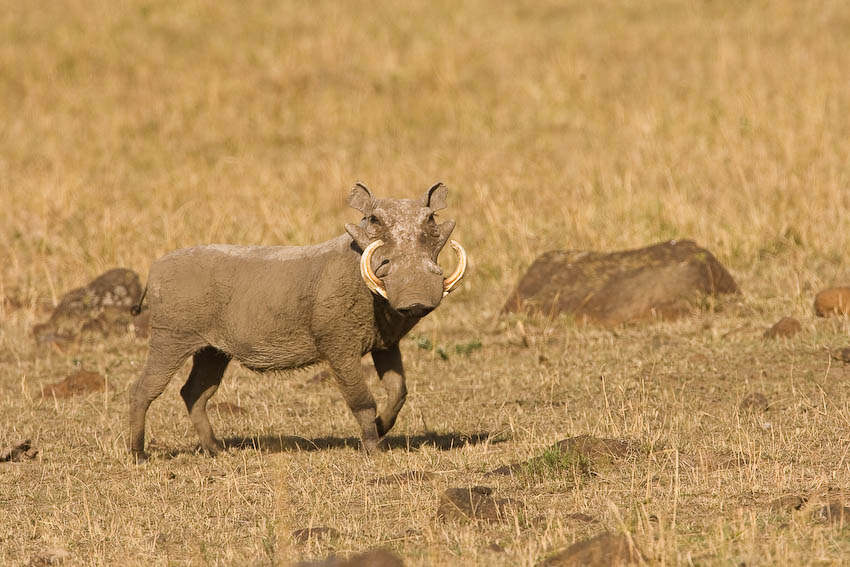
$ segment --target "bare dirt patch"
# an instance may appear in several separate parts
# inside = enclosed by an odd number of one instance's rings
[[[107,381],[102,375],[96,372],[81,369],[74,372],[61,381],[53,384],[43,386],[41,394],[42,398],[66,398],[91,393],[104,391],[107,387]]]

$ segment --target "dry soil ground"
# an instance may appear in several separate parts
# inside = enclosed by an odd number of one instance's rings
[[[0,340],[0,449],[26,437],[40,450],[36,459],[0,464],[0,564],[26,564],[57,548],[71,554],[65,564],[225,565],[278,564],[383,546],[401,555],[407,565],[533,565],[561,547],[605,529],[629,532],[651,565],[838,565],[850,558],[850,534],[816,512],[830,500],[849,505],[850,369],[829,354],[849,344],[846,318],[815,319],[810,306],[816,290],[850,280],[850,56],[850,6],[845,2],[428,2],[120,2],[63,0],[49,3],[0,2]],[[241,406],[243,415],[213,414],[216,427],[234,448],[215,460],[201,455],[174,381],[149,413],[154,457],[147,466],[132,466],[125,451],[127,390],[145,357],[145,343],[127,337],[84,343],[62,350],[36,347],[29,332],[64,292],[117,265],[146,273],[151,261],[168,250],[197,243],[289,244],[317,242],[334,236],[359,215],[344,205],[348,189],[359,178],[381,195],[416,196],[438,179],[451,186],[449,217],[471,256],[470,274],[460,289],[403,342],[411,392],[388,452],[368,459],[357,451],[356,424],[331,384],[310,381],[311,372],[264,377],[233,367],[216,399]],[[578,327],[568,319],[499,318],[497,308],[534,255],[552,248],[616,250],[676,237],[694,237],[730,268],[744,294],[679,322],[609,330]],[[511,476],[484,476],[487,471],[540,454],[555,440],[581,434],[630,440],[637,449],[624,459],[594,462],[589,471],[555,458]],[[434,519],[441,491],[478,483],[526,506],[505,523],[448,525]],[[107,377],[106,391],[63,399],[41,396],[42,388],[80,367]],[[764,340],[762,331],[784,314],[800,318],[804,331],[790,340]],[[289,534],[310,525],[334,528],[336,536],[298,543]],[[808,498],[800,508],[768,504],[789,493]],[[432,475],[376,484],[375,479],[412,470]],[[741,401],[759,391],[769,404],[742,410]]]

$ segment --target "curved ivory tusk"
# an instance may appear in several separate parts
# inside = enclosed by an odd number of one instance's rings
[[[452,291],[459,282],[464,277],[468,262],[466,251],[457,241],[451,239],[450,244],[458,258],[457,265],[454,272],[448,277],[444,279],[443,286],[444,287],[443,296],[445,296]]]
[[[386,299],[387,293],[382,281],[376,276],[371,267],[371,261],[373,253],[376,249],[385,243],[381,240],[376,240],[367,246],[362,254],[360,262],[360,270],[361,276],[369,289],[374,293]]]

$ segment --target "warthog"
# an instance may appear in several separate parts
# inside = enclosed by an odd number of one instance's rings
[[[224,448],[215,436],[206,413],[207,402],[217,389],[230,359],[235,359],[248,368],[260,372],[296,369],[326,361],[332,370],[344,398],[360,426],[363,448],[371,453],[394,424],[406,397],[405,376],[398,342],[458,284],[466,270],[466,253],[456,241],[450,242],[458,258],[457,269],[446,279],[436,260],[456,225],[452,220],[437,224],[434,213],[446,207],[447,188],[438,182],[419,199],[377,199],[359,182],[350,193],[349,204],[365,216],[358,225],[346,224],[346,233],[322,244],[298,247],[199,246],[170,252],[152,265],[145,294],[137,307],[137,312],[146,298],[152,315],[148,359],[140,376],[129,389],[130,449],[137,461],[144,461],[145,417],[149,407],[188,357],[193,355],[193,366],[181,394],[204,449],[214,455]],[[380,415],[366,381],[360,357],[370,352],[378,374],[388,393],[388,400]]]

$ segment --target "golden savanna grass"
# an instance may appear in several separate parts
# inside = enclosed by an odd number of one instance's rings
[[[848,321],[813,317],[813,293],[825,286],[850,282],[847,251],[850,242],[850,8],[845,1],[804,2],[190,2],[65,0],[47,3],[3,2],[0,18],[0,298],[0,448],[27,437],[42,451],[36,461],[0,465],[0,564],[24,564],[48,548],[66,548],[74,565],[277,565],[382,546],[397,552],[408,565],[534,565],[550,553],[604,529],[630,532],[651,565],[838,565],[848,561],[850,538],[842,527],[814,522],[811,511],[823,501],[848,498],[849,370],[828,354],[847,345]],[[152,261],[170,249],[202,243],[301,244],[328,240],[359,216],[344,201],[356,179],[383,196],[417,196],[438,179],[450,186],[450,208],[441,216],[458,220],[455,236],[471,253],[471,269],[461,288],[413,332],[448,353],[445,361],[420,340],[403,340],[410,392],[391,451],[369,459],[357,452],[356,425],[333,385],[308,382],[311,373],[261,377],[234,366],[216,397],[245,407],[247,416],[212,415],[222,438],[255,438],[213,460],[197,453],[197,439],[177,393],[186,368],[149,412],[149,435],[156,439],[153,462],[136,468],[125,453],[126,392],[144,360],[145,344],[127,337],[84,343],[65,351],[36,347],[29,332],[66,291],[117,265],[145,276]],[[683,321],[609,330],[577,326],[569,320],[496,316],[505,296],[536,254],[555,248],[615,250],[686,236],[707,247],[733,272],[744,294]],[[636,441],[640,456],[599,468],[595,477],[554,474],[484,477],[483,472],[538,454],[556,440],[584,433]],[[434,520],[438,496],[446,487],[476,484],[525,503],[526,512],[501,525],[446,525]],[[41,399],[41,388],[81,366],[107,376],[108,391],[65,400]],[[765,341],[760,333],[783,314],[800,318],[805,332],[787,341]],[[340,536],[304,544],[290,538],[292,529],[331,526]],[[789,492],[811,496],[800,511],[772,512],[766,503]],[[375,478],[413,470],[436,473],[432,480],[383,485]],[[767,413],[744,413],[737,404],[756,390],[771,401]],[[590,514],[597,524],[568,519],[575,512]],[[709,466],[731,455],[734,466]]]

